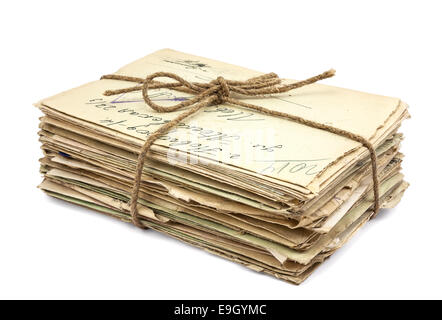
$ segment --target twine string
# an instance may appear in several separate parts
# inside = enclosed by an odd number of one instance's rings
[[[362,144],[369,151],[371,162],[374,198],[374,211],[372,217],[376,216],[380,208],[379,195],[379,184],[376,152],[371,142],[359,135],[348,131],[286,113],[247,103],[231,96],[232,92],[238,95],[249,96],[259,96],[283,93],[305,86],[333,76],[336,71],[332,69],[305,80],[289,84],[281,84],[281,79],[274,73],[269,73],[243,81],[226,80],[222,76],[208,83],[188,82],[174,73],[158,72],[148,75],[145,79],[141,78],[112,74],[104,76],[100,79],[108,79],[119,80],[138,83],[136,86],[114,90],[108,90],[103,93],[107,96],[136,91],[141,91],[145,103],[154,110],[161,113],[176,111],[188,107],[185,111],[175,118],[161,126],[149,136],[143,145],[138,156],[134,180],[130,200],[130,213],[133,223],[140,228],[145,228],[138,215],[137,208],[140,190],[141,180],[144,164],[151,147],[156,140],[185,119],[196,113],[201,109],[210,106],[226,103],[253,110],[261,113],[286,119],[308,126],[348,138]],[[165,88],[193,94],[192,98],[178,103],[172,106],[162,106],[155,103],[149,98],[148,90]],[[176,82],[161,82],[154,79],[162,77],[174,80]]]

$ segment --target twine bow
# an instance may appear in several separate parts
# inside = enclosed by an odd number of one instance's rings
[[[245,102],[231,97],[231,93],[247,96],[258,96],[283,93],[334,76],[336,70],[332,69],[323,73],[299,82],[288,84],[282,84],[281,79],[274,73],[269,73],[243,81],[226,80],[222,76],[208,83],[188,82],[174,73],[158,72],[149,75],[145,79],[141,78],[119,75],[105,75],[100,79],[107,79],[120,80],[138,83],[138,85],[132,87],[114,90],[108,90],[103,93],[107,96],[141,90],[144,102],[157,112],[172,112],[187,107],[191,107],[172,120],[161,126],[148,137],[141,149],[138,157],[133,187],[131,192],[130,213],[133,223],[140,228],[145,228],[138,216],[137,209],[142,173],[146,156],[154,142],[172,128],[204,107],[226,103],[257,111],[266,114],[291,120],[304,125],[323,130],[357,141],[367,148],[370,154],[373,180],[374,202],[374,209],[373,218],[378,212],[380,207],[379,200],[379,184],[377,170],[377,157],[373,146],[368,140],[361,136],[347,131],[290,114],[272,110]],[[195,96],[172,106],[160,106],[151,100],[148,93],[149,89],[159,89],[165,88],[193,94]],[[153,80],[160,77],[172,79],[177,82],[161,82]]]

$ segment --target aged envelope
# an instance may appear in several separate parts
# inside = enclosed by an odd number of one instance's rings
[[[217,172],[225,170],[235,172],[234,178],[239,179],[246,175],[301,192],[320,191],[321,175],[329,179],[341,170],[345,163],[337,161],[354,150],[366,151],[354,141],[323,131],[228,105],[219,105],[205,109],[157,141],[155,150],[166,156],[165,162],[176,158],[176,151],[192,155],[197,167],[199,162],[206,161]],[[399,99],[380,96],[318,84],[314,84],[295,90],[289,94],[257,99],[246,98],[248,102],[329,124],[359,134],[376,142],[395,123],[404,115],[406,107]],[[147,135],[182,111],[165,114],[148,109],[138,92],[108,97],[101,95],[105,90],[123,88],[134,84],[113,80],[99,80],[42,101],[42,106],[85,121],[81,122],[83,126],[104,132],[139,146]],[[247,79],[260,73],[243,68],[170,50],[161,50],[122,68],[116,73],[140,77],[158,71],[176,72],[188,80],[205,81],[220,75],[230,79]],[[187,98],[188,94],[161,89],[151,92],[151,98],[159,103],[170,105]]]

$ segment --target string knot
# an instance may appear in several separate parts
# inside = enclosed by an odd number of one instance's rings
[[[230,96],[230,90],[228,85],[226,81],[223,77],[219,76],[216,80],[212,81],[215,83],[219,86],[219,88],[216,93],[218,98],[216,102],[217,104],[221,104],[225,102],[227,97],[228,99]]]

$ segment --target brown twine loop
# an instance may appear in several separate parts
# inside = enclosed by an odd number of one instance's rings
[[[133,187],[131,192],[130,213],[133,223],[140,228],[145,228],[138,217],[137,206],[139,196],[142,172],[146,156],[154,142],[172,128],[204,107],[225,103],[235,105],[262,113],[291,120],[298,123],[339,135],[358,142],[368,149],[371,158],[374,198],[374,210],[372,218],[376,216],[380,208],[379,197],[379,185],[377,167],[377,157],[373,146],[368,140],[361,136],[344,130],[286,113],[272,110],[231,98],[231,93],[248,96],[257,96],[283,93],[334,76],[336,70],[332,69],[323,73],[299,82],[283,85],[280,78],[274,73],[266,74],[243,81],[226,80],[222,76],[208,83],[189,82],[175,74],[164,72],[155,72],[144,79],[140,78],[120,75],[105,75],[100,79],[109,79],[120,80],[138,83],[138,85],[122,89],[104,91],[105,96],[141,90],[144,102],[157,112],[172,112],[187,107],[191,107],[172,120],[161,126],[148,137],[141,149],[138,157]],[[169,107],[157,105],[150,99],[148,93],[149,89],[158,89],[166,88],[193,94],[192,98]],[[170,78],[176,81],[166,83],[153,80],[160,77]]]

